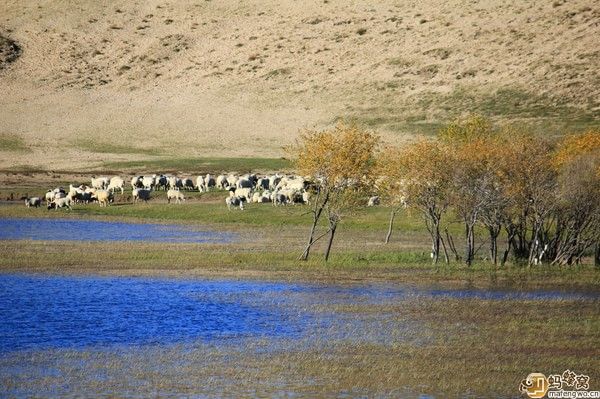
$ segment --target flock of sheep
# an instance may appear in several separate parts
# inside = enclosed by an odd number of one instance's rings
[[[142,201],[147,202],[155,192],[165,191],[167,195],[167,202],[180,203],[185,200],[184,190],[206,192],[213,190],[227,190],[230,194],[226,197],[225,202],[229,210],[234,207],[244,210],[244,203],[271,203],[275,205],[282,205],[292,203],[310,203],[310,182],[305,178],[294,175],[281,175],[277,173],[272,175],[262,176],[255,174],[246,174],[241,176],[233,174],[213,176],[209,174],[192,178],[180,178],[176,176],[157,175],[147,176],[135,176],[130,180],[133,204]],[[83,184],[76,186],[70,184],[68,191],[61,187],[47,191],[44,198],[48,209],[71,208],[74,203],[86,204],[96,202],[102,207],[107,206],[114,200],[115,190],[124,194],[125,180],[118,176],[110,178],[93,176],[89,186]],[[25,206],[30,207],[40,207],[43,200],[39,197],[25,198]]]

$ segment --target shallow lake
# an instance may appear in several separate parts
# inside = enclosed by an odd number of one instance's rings
[[[478,298],[499,300],[524,299],[538,300],[598,298],[597,294],[575,294],[547,291],[521,293],[505,291],[419,289],[395,285],[373,284],[347,286],[231,280],[189,280],[158,278],[114,277],[73,277],[9,274],[0,274],[0,353],[23,350],[54,348],[79,348],[91,346],[166,344],[192,342],[198,340],[206,342],[241,340],[248,338],[286,339],[299,340],[310,335],[318,335],[324,344],[329,340],[388,341],[385,317],[362,319],[353,314],[336,311],[336,306],[380,304],[393,304],[418,296],[438,298]],[[405,331],[410,336],[418,326],[394,326],[396,331]]]
[[[200,398],[213,397],[293,397],[312,398],[320,395],[318,383],[304,380],[302,376],[281,377],[278,371],[260,374],[271,358],[286,359],[287,354],[324,353],[338,345],[395,345],[399,343],[420,345],[428,343],[427,327],[416,320],[396,317],[386,306],[368,312],[375,305],[397,305],[406,300],[461,298],[477,298],[505,301],[527,299],[546,304],[550,301],[566,299],[598,300],[598,294],[581,294],[546,291],[532,292],[424,289],[394,284],[371,284],[337,285],[229,280],[195,280],[137,277],[60,276],[16,274],[0,274],[0,397],[28,398],[33,397],[127,397],[131,398],[154,397]],[[337,397],[368,397],[363,391],[350,391],[333,395]],[[411,391],[402,392],[399,397],[425,397]]]
[[[134,223],[87,220],[63,219],[4,218],[0,218],[0,240],[24,240],[77,241],[135,241],[185,243],[226,243],[234,241],[236,237],[235,233],[204,230],[200,230],[191,226],[170,224]]]

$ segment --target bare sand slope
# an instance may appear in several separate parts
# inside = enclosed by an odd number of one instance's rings
[[[300,128],[319,128],[331,125],[338,117],[351,118],[381,132],[386,141],[399,142],[417,134],[429,134],[443,123],[464,113],[480,112],[502,121],[524,121],[551,134],[588,127],[600,121],[600,4],[590,0],[537,0],[516,2],[507,0],[355,1],[296,1],[292,0],[216,1],[39,1],[3,0],[0,9],[0,167],[76,168],[99,166],[105,161],[164,156],[282,156],[282,146],[291,143]]]

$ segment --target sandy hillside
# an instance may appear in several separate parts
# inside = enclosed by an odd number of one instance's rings
[[[418,134],[430,134],[447,121],[467,112],[480,112],[502,121],[524,121],[550,134],[590,127],[600,121],[600,3],[589,0],[511,0],[353,1],[238,0],[188,1],[40,1],[3,0],[0,4],[0,168],[90,168],[106,161],[160,157],[243,156],[274,157],[283,155],[281,147],[291,142],[299,129],[329,127],[338,117],[351,118],[380,132],[387,141],[399,142]]]

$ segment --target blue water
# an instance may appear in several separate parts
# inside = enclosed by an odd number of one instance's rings
[[[415,296],[469,298],[473,297],[502,300],[518,299],[599,299],[597,294],[572,294],[548,291],[522,293],[505,291],[463,290],[425,290],[395,285],[371,284],[356,286],[344,286],[292,283],[274,283],[253,281],[203,280],[191,280],[125,277],[72,277],[12,274],[0,274],[0,353],[53,348],[78,348],[92,346],[163,344],[192,342],[196,340],[208,342],[249,338],[286,338],[297,339],[313,334],[324,340],[352,339],[384,342],[388,340],[386,315],[376,315],[364,320],[351,313],[337,312],[331,309],[337,305],[382,303],[397,304],[404,299]],[[415,326],[405,325],[407,332],[414,332]],[[364,331],[364,336],[357,335],[357,331]]]
[[[285,314],[268,309],[260,309],[240,302],[228,300],[223,296],[229,292],[241,293],[248,290],[248,285],[235,283],[191,282],[172,280],[129,278],[104,278],[52,277],[16,275],[0,275],[0,352],[30,349],[81,347],[93,345],[170,343],[195,339],[207,340],[275,335],[291,337],[298,332],[298,327],[287,323]]]
[[[188,226],[168,224],[145,224],[86,220],[60,219],[34,219],[12,218],[0,218],[0,240],[57,240],[62,241],[66,240],[83,241],[135,241],[158,242],[187,243],[227,243],[236,240],[235,233],[212,231],[201,231]]]

